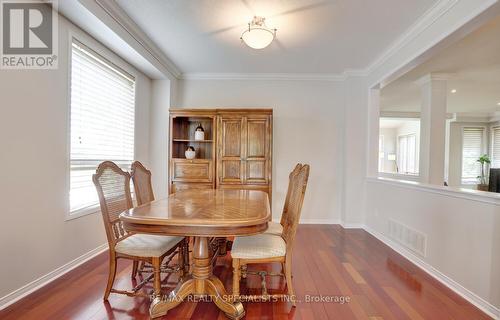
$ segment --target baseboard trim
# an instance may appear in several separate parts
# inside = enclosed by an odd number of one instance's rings
[[[321,224],[330,225],[341,224],[339,220],[333,219],[300,219],[299,225],[300,224]],[[277,218],[272,219],[272,221],[278,223],[280,222],[280,218],[279,217]]]
[[[106,243],[82,255],[60,267],[27,284],[20,288],[0,298],[0,310],[2,310],[21,299],[44,286],[84,263],[100,254],[108,249],[108,244]]]
[[[363,229],[365,228],[364,224],[358,223],[350,223],[340,222],[339,224],[345,229]]]
[[[300,222],[300,224],[336,224],[340,224],[340,222],[339,220],[331,219],[301,219]]]
[[[419,267],[432,277],[468,301],[494,319],[500,319],[500,309],[491,304],[476,294],[461,285],[438,270],[423,260],[415,254],[401,245],[379,232],[364,225],[363,229],[404,257]]]

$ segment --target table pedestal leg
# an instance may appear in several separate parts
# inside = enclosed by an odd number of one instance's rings
[[[236,320],[240,319],[244,316],[245,312],[240,302],[233,302],[231,297],[227,293],[220,279],[212,274],[212,265],[210,262],[211,258],[209,252],[209,247],[208,238],[204,237],[197,237],[194,239],[193,260],[193,266],[192,275],[186,278],[166,297],[155,297],[151,304],[150,310],[150,314],[152,318],[163,316],[171,309],[181,303],[184,298],[191,294],[198,296],[209,295],[210,299],[230,318]]]

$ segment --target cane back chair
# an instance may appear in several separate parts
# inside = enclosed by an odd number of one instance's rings
[[[131,178],[133,182],[137,205],[139,206],[155,200],[151,179],[152,177],[151,171],[146,168],[140,161],[134,161],[131,166]],[[179,248],[180,252],[179,260],[182,254],[182,263],[178,263],[184,267],[183,273],[187,273],[189,270],[189,241],[187,238]],[[134,278],[138,271],[142,273],[144,271],[145,263],[141,261],[138,265],[137,261],[134,263],[132,275]]]
[[[271,221],[268,224],[268,229],[263,233],[270,234],[281,235],[283,231],[283,226],[286,220],[287,220],[288,210],[290,195],[292,189],[292,185],[293,177],[299,172],[302,167],[302,164],[298,163],[289,175],[289,180],[287,192],[282,212],[281,219],[280,223],[275,222]]]
[[[93,177],[93,181],[99,197],[100,206],[109,246],[110,261],[108,281],[103,300],[107,300],[111,292],[133,296],[141,296],[148,297],[150,296],[139,291],[153,276],[154,280],[154,295],[161,295],[161,264],[165,257],[171,259],[179,251],[175,250],[182,245],[184,238],[176,237],[130,233],[124,227],[119,218],[120,213],[133,207],[130,191],[130,174],[123,171],[114,163],[106,160],[99,165]],[[112,288],[116,274],[117,262],[120,258],[147,262],[152,265],[153,273],[131,290],[119,290]]]
[[[264,233],[257,235],[242,237],[236,237],[232,247],[231,254],[233,261],[233,295],[235,300],[256,300],[263,301],[280,298],[287,297],[292,301],[292,306],[296,305],[292,281],[291,265],[292,261],[292,248],[299,221],[310,170],[309,165],[302,165],[294,170],[295,174],[291,175],[289,193],[286,210],[287,214],[283,220],[283,231],[281,235],[269,234]],[[273,295],[268,294],[265,284],[265,273],[261,272],[256,272],[250,273],[247,269],[247,264],[275,263],[276,262],[281,263],[284,268],[284,275],[286,279],[287,290],[287,294]],[[247,274],[259,274],[263,279],[263,291],[261,295],[240,295],[239,287],[241,278],[246,278]]]

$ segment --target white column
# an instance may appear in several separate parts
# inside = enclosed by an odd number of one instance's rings
[[[444,181],[445,163],[446,114],[447,104],[447,83],[448,75],[438,74],[430,74],[423,77],[416,82],[421,87],[421,127],[419,173],[421,182],[439,185],[443,185]]]

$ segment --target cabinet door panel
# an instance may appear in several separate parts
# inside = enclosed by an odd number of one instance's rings
[[[242,179],[243,175],[242,161],[240,160],[223,160],[222,163],[221,182],[224,183],[243,183]]]
[[[244,170],[245,170],[243,161],[244,157],[243,137],[244,131],[244,117],[226,117],[222,116],[219,118],[218,135],[218,140],[219,156],[217,160],[218,164],[217,170],[219,179],[218,180],[218,184],[240,184],[244,183]]]
[[[267,162],[266,160],[247,160],[246,163],[247,163],[246,174],[246,181],[247,183],[260,184],[266,184],[267,182],[267,172],[266,168]]]
[[[247,158],[258,157],[266,157],[266,148],[267,138],[266,140],[267,132],[267,123],[266,119],[260,120],[256,120],[248,119],[247,122],[247,128],[248,132],[247,135]]]
[[[242,141],[241,137],[242,129],[242,119],[222,119],[222,157],[241,157],[242,149]]]
[[[263,118],[261,117],[254,118],[249,116],[246,121],[246,171],[245,182],[249,184],[266,184],[269,182],[268,175],[269,153],[270,143],[270,126],[268,117]]]

